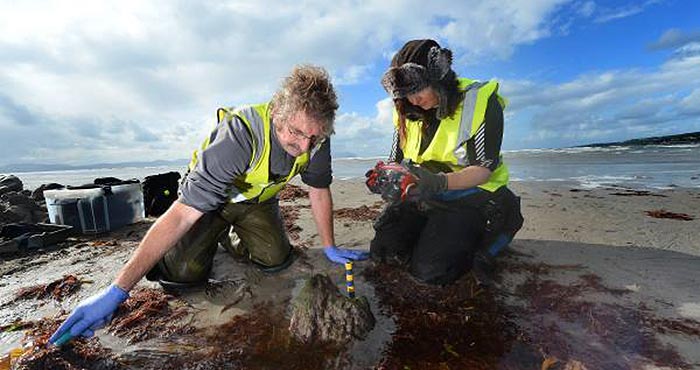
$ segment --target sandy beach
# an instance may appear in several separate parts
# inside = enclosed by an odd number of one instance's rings
[[[288,303],[305,279],[317,273],[328,274],[340,288],[344,285],[343,269],[326,261],[319,246],[306,196],[283,200],[281,204],[298,256],[292,267],[278,274],[264,274],[249,264],[236,261],[222,251],[217,255],[212,278],[217,282],[236,281],[246,285],[229,285],[180,295],[170,304],[181,304],[190,332],[132,343],[106,330],[98,332],[99,343],[123,368],[154,368],[166,358],[173,367],[192,368],[204,358],[197,353],[211,353],[218,343],[212,335],[237,323],[227,340],[235,344],[234,335],[246,336],[250,342],[265,343],[271,348],[255,347],[252,355],[241,345],[235,368],[444,369],[478,368],[533,369],[700,369],[700,249],[700,191],[680,188],[647,192],[613,186],[586,190],[564,182],[517,182],[510,185],[521,198],[525,223],[499,267],[497,282],[484,293],[474,286],[469,275],[447,288],[423,287],[401,272],[373,266],[369,261],[356,263],[356,294],[367,297],[378,323],[368,336],[322,352],[323,345],[293,344],[284,332],[288,323]],[[55,248],[26,255],[4,256],[0,268],[0,326],[63,316],[82,300],[108,285],[153,221],[149,220],[107,234],[73,238]],[[367,249],[373,234],[372,221],[383,205],[378,196],[369,193],[359,179],[333,183],[336,241],[344,247]],[[15,299],[20,288],[49,283],[69,274],[75,275],[83,282],[78,290],[64,299]],[[3,354],[20,342],[24,334],[19,330],[0,332],[0,348]],[[663,211],[690,216],[691,220],[651,217]],[[157,284],[143,280],[138,287],[160,289]],[[256,324],[255,318],[268,318],[273,325]],[[200,338],[195,346],[187,336]]]

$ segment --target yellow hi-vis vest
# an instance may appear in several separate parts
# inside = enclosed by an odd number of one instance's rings
[[[421,146],[423,127],[422,121],[406,120],[406,139],[401,148],[405,158],[417,163],[435,161],[448,165],[454,173],[468,166],[467,149],[466,144],[468,140],[476,135],[485,118],[488,101],[492,94],[496,94],[501,106],[505,108],[507,101],[497,94],[498,83],[494,81],[482,83],[464,78],[459,78],[459,89],[465,92],[465,96],[453,116],[441,120],[434,136],[431,142],[423,153],[419,154]],[[507,184],[509,176],[507,167],[501,157],[500,163],[492,173],[488,181],[477,187],[492,192]],[[394,109],[394,123],[398,128],[398,113]]]
[[[252,137],[253,151],[249,165],[249,169],[244,173],[233,179],[232,183],[238,193],[232,190],[231,201],[235,203],[254,199],[259,203],[274,197],[293,177],[303,171],[306,167],[312,154],[319,148],[320,144],[313,148],[312,153],[307,152],[297,157],[288,176],[282,177],[277,181],[271,181],[270,176],[271,121],[269,108],[270,102],[262,104],[243,106],[236,109],[230,108],[218,108],[217,113],[217,121],[219,125],[224,121],[231,122],[235,116],[241,119],[247,127]],[[198,152],[194,151],[189,167],[190,171],[194,170],[198,160]],[[205,150],[210,144],[211,134],[202,144],[200,150]]]

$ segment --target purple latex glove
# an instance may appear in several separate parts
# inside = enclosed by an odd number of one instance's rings
[[[369,253],[365,251],[354,250],[341,248],[332,245],[324,247],[324,252],[327,258],[331,261],[337,263],[342,264],[353,261],[364,260],[369,257]]]
[[[128,293],[116,285],[112,284],[101,292],[87,299],[77,306],[71,314],[58,329],[49,339],[50,343],[60,345],[66,342],[71,338],[79,335],[90,337],[94,335],[94,331],[106,325],[111,319],[118,306],[122,303],[129,297]]]

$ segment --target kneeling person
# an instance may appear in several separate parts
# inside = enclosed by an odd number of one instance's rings
[[[290,263],[291,249],[279,211],[277,193],[298,173],[310,188],[309,194],[313,216],[328,258],[335,262],[366,258],[365,254],[335,247],[332,213],[330,140],[336,111],[338,107],[336,94],[325,69],[309,66],[295,67],[269,103],[245,106],[234,109],[219,109],[217,113],[218,123],[190,163],[188,175],[181,185],[179,198],[153,225],[113,283],[103,291],[81,303],[49,340],[53,343],[62,342],[67,338],[78,335],[89,336],[108,322],[119,305],[128,298],[128,292],[146,274],[164,284],[201,284],[208,279],[219,240],[225,239],[231,226],[240,240],[237,246],[227,242],[229,251],[248,258],[265,270],[271,271],[285,268]]]

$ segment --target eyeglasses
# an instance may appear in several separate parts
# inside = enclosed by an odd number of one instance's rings
[[[319,144],[323,143],[326,139],[326,137],[322,135],[318,136],[314,135],[308,136],[300,130],[295,128],[288,124],[284,125],[286,126],[288,133],[294,137],[299,140],[308,140],[310,144],[309,145],[310,147],[314,147]]]

